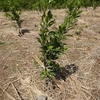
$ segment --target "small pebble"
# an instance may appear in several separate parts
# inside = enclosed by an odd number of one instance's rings
[[[37,99],[40,100],[47,100],[47,97],[42,95]]]

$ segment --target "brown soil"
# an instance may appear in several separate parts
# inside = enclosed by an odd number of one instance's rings
[[[68,50],[66,51],[64,55],[61,56],[59,60],[59,64],[63,67],[67,65],[74,64],[79,67],[77,72],[70,75],[66,78],[66,81],[60,80],[59,79],[59,83],[62,87],[62,89],[58,87],[54,84],[48,83],[48,85],[44,82],[46,81],[41,79],[40,74],[43,68],[39,68],[34,64],[34,60],[31,58],[35,55],[37,55],[40,57],[41,54],[39,52],[40,48],[40,44],[38,42],[36,38],[39,34],[39,29],[40,25],[39,24],[41,20],[41,13],[40,13],[33,11],[24,11],[21,16],[21,20],[22,18],[24,20],[22,24],[24,35],[21,37],[19,37],[16,30],[13,26],[12,21],[5,17],[3,12],[0,12],[0,42],[4,43],[5,44],[0,44],[0,100],[38,100],[39,96],[43,95],[47,96],[48,100],[100,100],[100,7],[97,8],[94,12],[92,8],[84,9],[82,14],[80,18],[79,17],[78,25],[76,25],[75,29],[71,30],[68,34],[72,34],[72,36],[68,36],[66,42],[68,46]],[[56,28],[63,20],[65,13],[65,9],[60,9],[62,10],[53,10],[53,12],[56,17],[56,20],[57,24],[52,28]],[[79,35],[76,34],[78,31]]]

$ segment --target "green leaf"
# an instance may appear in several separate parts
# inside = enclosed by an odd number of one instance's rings
[[[51,60],[47,60],[48,65],[50,66]]]
[[[48,48],[48,50],[51,50],[53,47],[51,44]]]
[[[49,3],[53,2],[55,0],[49,0]]]
[[[48,27],[53,26],[51,25],[55,24],[55,20],[53,20],[48,23]]]
[[[48,78],[47,77],[47,75],[43,75],[41,74],[42,79]]]
[[[81,9],[80,12],[79,10],[77,14],[81,14],[83,11]]]
[[[55,35],[57,33],[55,31],[51,31],[50,30],[49,35]]]
[[[0,41],[0,45],[6,44],[5,43]]]
[[[68,48],[67,44],[64,48],[64,50],[67,50]]]
[[[40,0],[41,5],[43,6],[47,5],[46,4],[45,0]]]
[[[47,22],[53,18],[53,16],[51,12],[51,10],[49,10],[47,14],[46,22]]]
[[[52,71],[50,71],[49,74],[50,77],[55,76],[55,73]]]
[[[35,61],[34,60],[34,64],[37,65],[39,63]],[[33,57],[33,59],[34,59],[34,58]]]
[[[38,43],[39,41],[42,45],[42,40],[41,39],[37,37]]]

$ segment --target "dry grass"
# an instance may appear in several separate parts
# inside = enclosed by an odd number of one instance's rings
[[[76,30],[72,30],[69,34],[71,33],[74,36],[68,38],[65,42],[67,43],[69,48],[68,49],[65,53],[65,54],[60,57],[59,62],[62,67],[66,65],[74,64],[78,66],[78,70],[76,73],[69,75],[71,76],[66,77],[66,81],[61,80],[57,81],[58,83],[53,85],[50,81],[47,85],[44,80],[41,79],[40,74],[42,70],[42,68],[37,68],[32,58],[35,54],[39,56],[41,55],[39,52],[39,48],[40,46],[36,39],[38,35],[38,30],[40,19],[40,15],[36,12],[28,12],[30,11],[23,12],[22,16],[25,20],[23,24],[24,29],[25,28],[27,27],[29,31],[31,32],[26,34],[22,37],[17,37],[16,30],[11,26],[10,21],[7,20],[9,19],[4,18],[2,13],[0,16],[2,22],[0,27],[1,31],[0,36],[0,40],[4,42],[5,44],[1,46],[0,47],[0,69],[1,67],[0,74],[0,100],[38,100],[39,95],[46,95],[48,98],[48,100],[100,100],[100,47],[100,28],[97,26],[100,26],[100,16],[99,12],[100,8],[99,8],[94,12],[94,16],[92,13],[92,9],[90,7],[87,12],[85,9],[80,19],[79,20],[77,28],[81,27],[82,29],[81,33],[79,36],[74,34]],[[57,20],[58,25],[62,20],[62,16],[64,16],[64,11],[60,9],[61,17],[59,14],[59,10],[54,10],[55,13],[58,19]],[[61,86],[63,88],[58,88]]]

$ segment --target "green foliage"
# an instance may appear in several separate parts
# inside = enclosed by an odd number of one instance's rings
[[[42,11],[43,10],[42,20],[40,24],[41,26],[40,31],[40,35],[39,33],[40,37],[38,38],[37,38],[41,45],[41,50],[43,57],[43,62],[45,66],[45,70],[41,73],[42,77],[43,78],[47,78],[47,77],[51,78],[50,77],[55,75],[55,70],[56,72],[59,68],[60,67],[59,64],[57,64],[54,60],[58,59],[59,55],[62,53],[64,53],[65,48],[63,43],[62,42],[63,38],[64,40],[64,35],[63,37],[62,32],[63,32],[61,27],[59,27],[59,29],[55,31],[51,30],[50,31],[50,27],[54,24],[55,24],[55,19],[53,17],[53,13],[52,15],[51,10],[47,10],[48,4],[49,6],[50,1],[46,2],[48,1],[41,0],[41,4],[43,5]]]
[[[0,46],[5,44],[5,43],[0,41]]]
[[[82,11],[78,9],[82,6],[81,5],[77,0],[77,2],[73,0],[73,2],[69,0],[68,4],[67,5],[68,10],[65,12],[67,13],[65,17],[64,22],[60,25],[59,26],[56,30],[52,30],[51,27],[53,25],[56,23],[52,13],[50,9],[48,11],[48,7],[50,3],[52,3],[52,1],[50,2],[51,1],[47,0],[49,1],[41,0],[41,5],[43,5],[42,10],[43,11],[42,20],[40,24],[41,28],[40,27],[40,32],[39,36],[41,37],[37,38],[37,39],[41,45],[42,59],[44,60],[42,60],[44,64],[45,68],[41,74],[43,79],[48,77],[49,78],[53,76],[55,76],[56,73],[61,72],[61,70],[60,66],[56,61],[62,53],[63,55],[66,49],[67,51],[67,47],[66,45],[63,41],[66,39],[66,35],[65,33],[74,27],[77,21],[77,18],[81,16],[80,15]]]
[[[41,77],[42,75],[42,79],[49,78],[50,78],[56,74],[52,71],[48,71],[46,68],[43,72],[42,70]]]
[[[66,29],[64,30],[67,31],[71,29],[72,27],[73,29],[73,25],[74,27],[77,21],[78,21],[78,17],[80,17],[80,15],[82,12],[82,10],[80,10],[81,6],[83,2],[78,2],[81,0],[71,0],[73,1],[69,0],[67,3],[67,10],[68,8],[67,12],[68,16],[66,16],[64,21],[62,25],[61,26]]]
[[[63,55],[66,49],[67,51],[67,47],[64,41],[66,38],[66,33],[74,27],[78,20],[77,20],[80,15],[82,11],[80,9],[81,7],[85,7],[92,6],[95,8],[96,6],[100,5],[100,1],[98,0],[36,0],[38,1],[34,0],[0,0],[0,10],[4,10],[2,11],[6,12],[6,16],[11,18],[11,19],[15,21],[15,27],[19,29],[19,35],[21,35],[21,26],[22,20],[20,19],[21,9],[28,10],[33,10],[31,9],[39,10],[43,12],[43,14],[41,18],[42,20],[40,24],[41,28],[40,27],[40,32],[39,36],[41,37],[37,38],[37,39],[41,45],[42,60],[45,66],[45,68],[41,74],[42,78],[49,78],[53,76],[55,76],[56,72],[61,72],[61,70],[60,66],[56,61],[62,53]],[[51,27],[56,23],[52,13],[51,10],[53,8],[67,8],[66,15],[64,21],[56,30],[52,30]]]
[[[5,12],[6,16],[15,21],[14,27],[15,26],[17,29],[18,27],[19,32],[20,37],[22,35],[21,30],[22,27],[21,26],[22,20],[20,18],[21,10],[19,6],[18,8],[18,5],[11,3],[13,2],[8,1],[9,8],[9,12]]]
[[[41,0],[8,0],[10,1],[14,3],[14,4],[18,4],[22,9],[26,10],[30,10],[34,9],[37,10],[41,10],[43,7],[43,5],[41,5]],[[52,9],[57,8],[57,9],[60,8],[66,8],[66,4],[70,1],[73,1],[73,0],[53,0],[51,4],[49,4],[48,8],[54,8]],[[75,0],[74,1],[78,1],[80,3],[81,1],[82,5],[80,5],[84,7],[93,6],[95,9],[96,6],[100,6],[100,0]],[[0,10],[7,11],[9,11],[9,6],[7,2],[9,1],[7,0],[0,0]],[[47,2],[49,1],[47,0],[43,0]]]
[[[33,5],[37,3],[39,1],[33,0],[9,0],[11,3],[12,1],[12,5],[13,4],[19,5],[20,8],[26,10],[32,10],[33,9]],[[0,10],[5,11],[3,12],[8,12],[9,10],[9,9],[8,0],[0,0]]]

